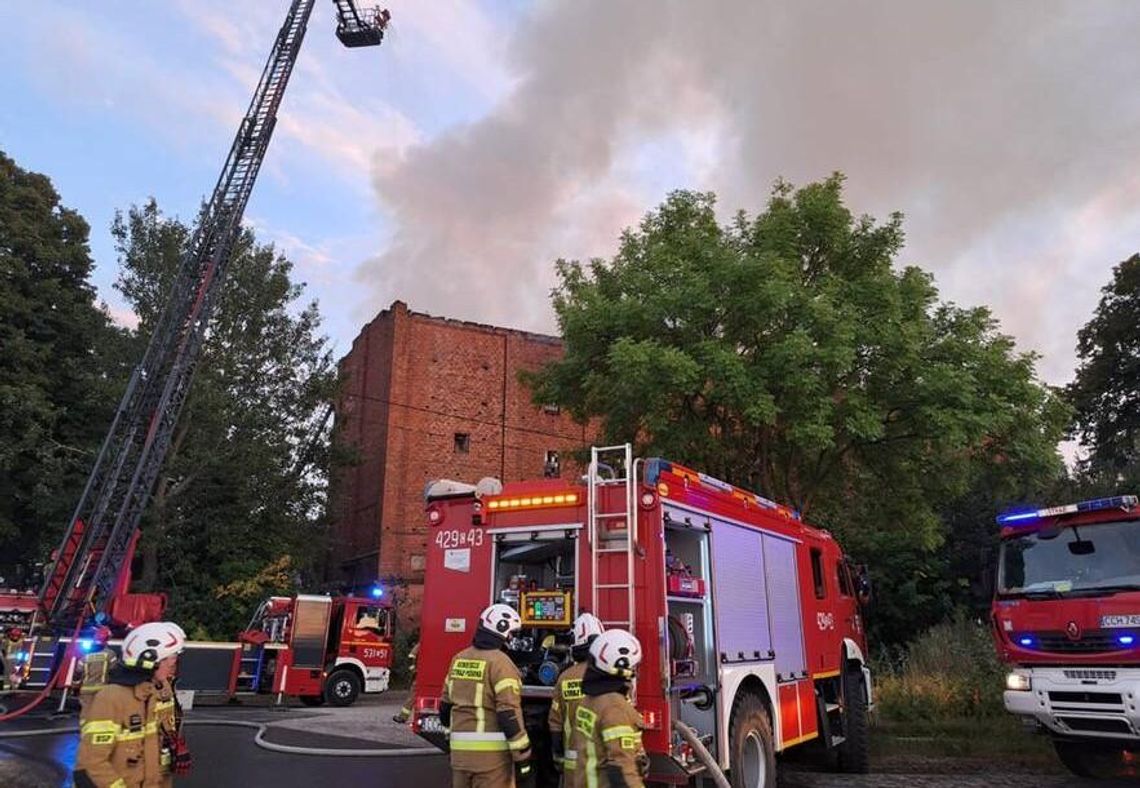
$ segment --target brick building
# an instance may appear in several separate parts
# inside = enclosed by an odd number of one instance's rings
[[[568,461],[570,452],[589,444],[588,430],[554,407],[533,405],[529,390],[518,381],[519,370],[532,370],[561,354],[560,338],[437,317],[411,311],[398,300],[364,327],[339,367],[345,381],[336,415],[338,440],[354,448],[357,462],[335,480],[332,491],[333,537],[331,576],[361,588],[379,579],[401,583],[401,619],[417,618],[421,596],[426,544],[422,497],[426,482],[444,477],[472,483],[487,475],[507,481],[540,477],[549,462],[564,476],[581,472]]]

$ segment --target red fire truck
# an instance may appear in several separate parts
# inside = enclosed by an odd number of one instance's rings
[[[1001,543],[992,620],[1000,659],[1013,667],[1006,680],[1005,707],[1035,729],[1049,734],[1063,763],[1078,775],[1089,776],[1096,760],[1108,751],[1131,750],[1140,746],[1140,717],[1136,700],[1140,695],[1140,507],[1135,496],[1128,495],[1000,515]]]
[[[249,625],[234,642],[188,641],[179,663],[179,690],[194,692],[195,702],[219,702],[260,694],[297,697],[307,705],[351,706],[361,693],[377,693],[387,690],[392,659],[391,632],[391,607],[378,586],[368,597],[315,595],[274,596],[262,603]],[[41,690],[49,677],[55,677],[56,687],[67,692],[79,686],[81,660],[96,645],[89,636],[76,638],[29,637],[18,659],[20,689]],[[113,640],[107,645],[117,651],[120,641]]]
[[[684,785],[706,770],[676,724],[688,725],[737,787],[775,786],[775,753],[814,740],[846,770],[865,771],[868,765],[867,717],[872,698],[860,602],[869,588],[864,570],[853,566],[830,534],[805,524],[794,510],[704,474],[661,459],[635,460],[629,445],[593,449],[587,475],[580,483],[551,479],[506,484],[487,479],[474,486],[441,480],[426,490],[429,537],[413,730],[444,747],[437,708],[450,658],[471,642],[480,609],[494,601],[517,607],[524,630],[507,645],[524,678],[524,708],[537,750],[556,675],[569,659],[565,632],[578,612],[593,611],[607,626],[629,629],[643,642],[645,652],[634,696],[645,723],[645,745],[651,756],[650,781]]]

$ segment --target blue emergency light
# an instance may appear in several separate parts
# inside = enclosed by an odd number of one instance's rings
[[[380,586],[376,586],[371,589],[371,596],[374,598],[381,598],[383,595],[383,590]]]
[[[1122,645],[1129,646],[1133,644],[1135,639],[1133,635],[1120,635],[1118,638],[1118,642]]]
[[[79,646],[82,651],[86,652],[90,652],[94,645],[94,641],[90,639],[81,639],[79,642]]]
[[[1034,639],[1031,637],[1025,636],[1027,637],[1021,637],[1018,641],[1021,646],[1026,647],[1032,647],[1034,643]]]
[[[1138,498],[1134,495],[1123,495],[1090,500],[1077,503],[1035,510],[1007,512],[998,516],[996,520],[999,525],[1014,525],[1051,517],[1111,509],[1128,509],[1137,506]]]
[[[18,663],[22,663],[28,659],[28,652],[24,651],[16,652],[15,661]]]

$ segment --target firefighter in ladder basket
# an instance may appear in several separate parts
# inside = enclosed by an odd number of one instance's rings
[[[638,639],[627,631],[614,628],[599,635],[589,648],[590,662],[582,682],[583,698],[575,712],[570,746],[576,753],[576,769],[566,771],[568,784],[574,788],[644,788],[649,761],[642,743],[642,718],[629,699],[631,683],[642,657],[642,651]]]
[[[571,734],[575,712],[582,698],[582,680],[588,667],[589,649],[595,638],[602,634],[604,629],[599,619],[591,613],[581,613],[573,624],[573,644],[571,650],[573,664],[560,674],[555,685],[548,723],[551,735],[555,766],[561,771],[574,770],[577,754],[570,745]],[[565,778],[568,785],[571,778]]]
[[[450,731],[449,738],[453,788],[534,788],[534,779],[530,741],[525,729],[521,705],[521,677],[517,668],[504,650],[508,639],[521,628],[521,619],[514,609],[504,604],[493,604],[483,611],[471,646],[458,653],[452,660],[445,683],[440,709],[440,721]]]
[[[155,622],[142,625],[131,631],[123,641],[121,662],[109,672],[106,685],[89,700],[80,721],[80,744],[74,777],[76,788],[169,788],[175,775],[188,775],[191,764],[190,754],[180,733],[181,717],[173,687],[179,654],[183,651],[186,635],[179,626],[171,622]]]

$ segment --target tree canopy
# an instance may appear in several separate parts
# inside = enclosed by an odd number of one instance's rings
[[[11,585],[32,583],[31,565],[46,560],[69,520],[129,370],[122,331],[113,326],[106,311],[97,304],[95,290],[89,280],[94,265],[88,247],[88,225],[80,215],[63,205],[48,177],[24,170],[0,151],[0,427],[0,573]]]
[[[1080,362],[1075,379],[1068,389],[1075,411],[1074,430],[1089,453],[1088,458],[1091,472],[1103,471],[1113,475],[1134,474],[1140,462],[1140,254],[1135,254],[1115,267],[1112,280],[1102,290],[1102,296],[1093,317],[1079,332],[1077,349]]]
[[[324,414],[335,380],[335,368],[315,303],[300,303],[304,286],[294,281],[292,263],[245,229],[238,240],[207,335],[191,392],[182,413],[169,455],[144,521],[140,567],[135,576],[141,587],[169,592],[175,617],[217,636],[231,637],[245,622],[253,605],[267,593],[295,590],[311,560],[320,558],[325,481],[321,469],[328,442]],[[116,286],[139,316],[139,352],[163,306],[190,230],[181,222],[163,215],[153,200],[117,216],[112,229],[119,254],[120,274]]]
[[[978,494],[989,501],[1029,495],[1062,472],[1056,447],[1068,417],[1063,402],[1035,378],[1033,354],[1019,353],[986,308],[964,308],[940,301],[931,276],[917,267],[894,268],[903,240],[901,214],[883,221],[853,216],[844,203],[839,174],[799,189],[779,182],[763,211],[753,217],[741,212],[725,225],[717,220],[713,194],[678,191],[624,235],[612,260],[558,261],[554,306],[564,339],[565,355],[530,378],[536,402],[560,403],[580,419],[599,419],[605,442],[635,441],[641,454],[666,456],[791,505],[811,520],[840,534],[849,550],[874,564],[890,608],[879,613],[881,631],[899,637],[915,629],[915,604],[935,622],[951,602],[947,518],[958,502]],[[992,534],[992,508],[981,528]]]

